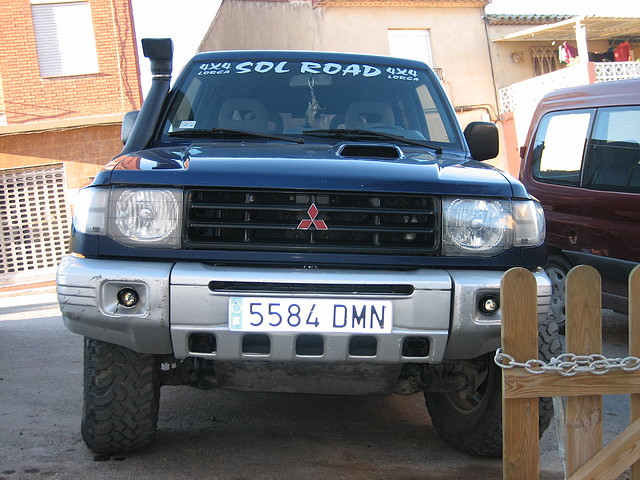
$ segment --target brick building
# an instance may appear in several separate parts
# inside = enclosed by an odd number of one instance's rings
[[[35,272],[43,273],[53,269],[65,249],[69,223],[68,203],[76,189],[87,182],[121,149],[120,124],[124,112],[140,108],[142,101],[130,0],[0,0],[0,283],[15,282],[15,277]]]

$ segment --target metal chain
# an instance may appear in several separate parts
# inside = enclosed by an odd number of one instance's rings
[[[531,359],[523,363],[515,361],[514,357],[503,352],[501,348],[497,348],[494,359],[495,363],[502,369],[523,368],[529,373],[534,374],[542,374],[549,371],[555,372],[565,376],[571,376],[581,373],[590,373],[594,375],[602,375],[607,373],[612,370],[617,369],[630,372],[640,370],[640,358],[630,356],[622,358],[607,358],[601,354],[583,355],[577,355],[570,353],[561,354],[557,357],[553,357],[548,363],[538,359]]]

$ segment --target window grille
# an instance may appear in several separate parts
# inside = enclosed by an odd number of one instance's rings
[[[534,76],[538,76],[553,72],[554,71],[559,70],[560,66],[557,48],[551,47],[531,47],[530,54],[531,54],[534,73]]]

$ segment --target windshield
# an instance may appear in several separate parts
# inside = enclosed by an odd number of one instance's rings
[[[360,135],[370,141],[379,137],[362,134],[368,132],[379,132],[381,142],[396,137],[428,142],[439,147],[461,148],[461,141],[453,117],[440,88],[434,85],[435,77],[422,70],[377,64],[279,60],[269,61],[235,61],[195,62],[190,65],[173,92],[161,135],[163,139],[209,136],[213,139],[242,139],[242,132],[264,135],[266,139],[278,135],[297,137],[312,141],[322,138],[340,138],[344,130],[345,138],[356,139]],[[247,135],[248,139],[262,138],[257,135]]]

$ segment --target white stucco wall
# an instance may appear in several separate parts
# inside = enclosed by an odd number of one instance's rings
[[[199,50],[248,49],[303,49],[389,55],[388,29],[429,29],[434,66],[443,70],[445,78],[445,87],[454,105],[467,106],[489,104],[495,111],[496,102],[484,24],[482,8],[462,7],[312,7],[310,1],[286,2],[267,2],[240,0],[224,0],[221,6],[216,19],[203,40]],[[478,110],[476,119],[480,118],[482,112]]]

